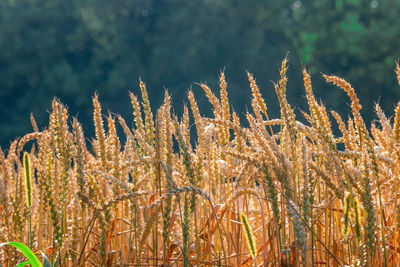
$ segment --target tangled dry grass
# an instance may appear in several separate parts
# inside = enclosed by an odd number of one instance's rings
[[[166,92],[163,105],[153,115],[144,83],[140,81],[141,101],[131,93],[135,127],[130,128],[122,117],[112,115],[104,116],[97,94],[93,100],[96,137],[88,148],[81,125],[75,118],[70,120],[66,107],[54,99],[48,128],[40,131],[32,117],[33,132],[12,143],[8,150],[0,152],[0,242],[17,241],[31,244],[33,251],[44,251],[54,266],[319,266],[398,266],[400,262],[399,234],[400,210],[399,188],[400,134],[400,102],[395,110],[393,123],[376,104],[377,123],[368,128],[360,114],[361,106],[354,90],[349,83],[335,76],[324,75],[325,80],[343,89],[350,97],[352,113],[345,122],[336,111],[331,113],[341,132],[341,137],[333,136],[329,111],[314,98],[309,74],[303,70],[304,82],[309,111],[303,114],[308,123],[299,122],[285,96],[287,59],[282,62],[279,82],[274,85],[282,113],[280,119],[269,119],[266,105],[254,78],[248,74],[252,96],[252,112],[246,115],[249,127],[242,127],[237,114],[230,109],[224,72],[220,76],[220,98],[206,84],[200,84],[213,107],[213,118],[202,117],[192,92],[188,92],[191,114],[186,106],[181,120],[172,114],[170,97]],[[23,259],[11,248],[0,251],[0,265],[13,266]],[[123,128],[123,138],[117,137],[116,122]],[[21,155],[28,142],[34,143],[28,154]],[[400,69],[397,64],[396,73],[400,84]],[[196,127],[190,127],[192,119]]]

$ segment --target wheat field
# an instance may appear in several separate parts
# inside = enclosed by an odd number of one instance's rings
[[[274,85],[280,106],[280,118],[269,118],[266,104],[253,76],[248,73],[253,109],[246,114],[247,122],[242,124],[230,106],[224,72],[219,75],[219,97],[205,84],[200,85],[212,105],[213,117],[202,117],[192,92],[188,91],[188,104],[181,119],[172,113],[170,96],[166,92],[163,104],[155,113],[151,110],[145,84],[140,81],[141,99],[130,92],[134,120],[127,122],[121,116],[103,113],[97,94],[93,98],[93,118],[96,137],[88,142],[77,119],[69,117],[67,108],[56,99],[52,103],[48,128],[40,130],[31,115],[33,132],[11,143],[9,148],[0,150],[0,242],[20,241],[36,252],[43,251],[53,266],[396,266],[400,266],[399,243],[400,201],[398,190],[400,163],[400,101],[395,108],[393,121],[376,105],[377,120],[368,128],[360,114],[361,107],[355,91],[349,83],[339,77],[324,75],[325,80],[345,91],[351,104],[351,111],[346,120],[334,111],[329,112],[314,97],[309,73],[303,69],[305,93],[309,109],[299,120],[286,98],[286,74],[288,63],[284,58],[280,71],[280,80]],[[0,249],[0,266],[15,266],[25,259],[12,248],[5,247]],[[338,124],[341,136],[334,136],[331,124]],[[395,73],[400,85],[400,68],[397,63]]]

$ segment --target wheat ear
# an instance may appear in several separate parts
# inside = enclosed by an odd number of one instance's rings
[[[254,260],[257,255],[257,250],[256,245],[255,238],[248,219],[246,215],[245,214],[241,212],[240,215],[240,219],[242,224],[242,228],[245,235],[246,242],[249,252],[250,255]]]
[[[26,205],[29,211],[29,239],[30,247],[32,250],[32,216],[31,212],[32,202],[32,185],[33,187],[32,178],[31,165],[29,155],[26,151],[23,156],[24,179],[25,183],[26,203]]]

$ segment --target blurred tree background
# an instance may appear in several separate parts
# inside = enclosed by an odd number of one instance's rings
[[[250,91],[245,70],[254,74],[266,100],[271,118],[278,116],[278,104],[271,81],[278,81],[280,63],[289,50],[290,69],[287,94],[289,101],[298,111],[307,108],[301,73],[302,66],[306,66],[311,72],[315,94],[330,108],[340,111],[344,116],[349,111],[347,98],[341,90],[323,82],[320,72],[342,76],[355,87],[363,106],[363,113],[369,122],[376,117],[373,112],[374,101],[379,101],[389,117],[393,112],[393,107],[399,99],[399,89],[393,72],[396,60],[400,55],[400,24],[398,18],[400,7],[400,0],[373,1],[353,0],[296,0],[273,0],[268,1],[250,0],[201,0],[195,1],[165,0],[1,0],[0,5],[0,146],[7,147],[10,141],[31,131],[29,115],[32,111],[41,129],[47,122],[52,98],[56,96],[69,107],[70,114],[77,117],[84,124],[87,135],[93,136],[91,98],[97,90],[106,115],[107,110],[121,114],[128,120],[132,118],[128,90],[139,94],[138,84],[139,78],[146,82],[153,108],[157,108],[161,103],[166,88],[172,96],[177,114],[182,112],[187,90],[192,87],[200,105],[201,112],[208,115],[210,106],[196,82],[207,82],[216,92],[219,72],[224,69],[227,78],[231,103],[236,112],[243,116],[250,104]]]

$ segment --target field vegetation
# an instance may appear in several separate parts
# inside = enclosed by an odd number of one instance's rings
[[[188,92],[188,103],[181,118],[172,113],[171,98],[166,91],[162,106],[155,113],[151,110],[145,84],[140,81],[141,97],[129,93],[134,117],[132,124],[117,114],[103,112],[98,95],[93,96],[93,116],[96,138],[87,141],[78,119],[69,117],[67,108],[56,99],[52,103],[48,128],[40,131],[32,115],[33,132],[11,143],[9,148],[0,151],[0,243],[14,241],[24,243],[35,251],[44,251],[52,266],[346,266],[398,266],[400,262],[399,230],[400,210],[399,186],[400,154],[400,102],[396,106],[393,120],[385,115],[377,103],[375,110],[377,120],[368,127],[360,114],[361,105],[354,89],[348,82],[336,76],[323,75],[326,81],[346,91],[351,105],[351,114],[344,117],[333,111],[328,111],[314,96],[309,73],[303,69],[305,93],[309,109],[299,121],[286,97],[288,61],[284,58],[280,71],[280,80],[274,85],[280,108],[280,118],[269,118],[266,104],[252,74],[247,73],[253,102],[246,116],[248,122],[240,122],[228,99],[228,87],[223,71],[219,78],[219,97],[205,84],[199,84],[212,105],[213,117],[203,117],[192,92]],[[5,246],[0,251],[0,266],[14,266],[25,259],[13,248]],[[340,136],[333,135],[333,123],[340,129]],[[398,63],[395,72],[400,84],[400,68]]]

